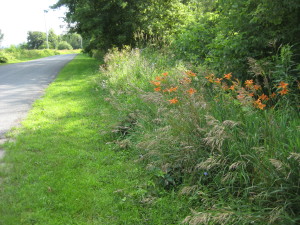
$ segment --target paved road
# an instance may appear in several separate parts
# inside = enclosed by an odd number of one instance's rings
[[[72,54],[68,55],[63,55],[53,56],[45,58],[22,63],[4,65],[0,66],[0,140],[4,135],[11,127],[17,126],[26,115],[34,100],[42,96],[43,95],[43,91],[54,79],[60,70],[70,61],[74,58],[76,54]]]

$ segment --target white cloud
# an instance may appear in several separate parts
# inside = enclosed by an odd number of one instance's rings
[[[60,34],[66,29],[61,29],[60,25],[66,26],[61,17],[64,17],[64,14],[66,11],[65,7],[58,10],[53,10],[49,9],[50,6],[55,4],[58,0],[0,0],[0,28],[4,34],[4,39],[1,45],[4,46],[8,46],[12,44],[16,45],[21,43],[26,42],[27,36],[27,31],[39,31],[46,32],[45,20],[47,25],[47,29],[54,29],[56,34]],[[44,10],[48,10],[48,13],[44,14]]]

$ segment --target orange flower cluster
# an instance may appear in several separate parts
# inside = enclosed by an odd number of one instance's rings
[[[189,88],[188,90],[183,90],[187,88],[185,87],[192,82],[192,78],[197,76],[194,72],[190,71],[187,71],[183,73],[185,76],[181,79],[179,80],[179,84],[183,85],[181,86],[175,86],[167,87],[168,79],[167,81],[168,72],[162,73],[162,76],[159,76],[155,77],[155,80],[149,82],[154,85],[154,91],[157,92],[167,93],[171,95],[175,92],[186,93],[190,96],[194,95],[197,91],[197,90],[193,88]],[[174,98],[167,100],[170,104],[175,104],[179,103],[178,97],[174,96],[172,97]]]
[[[269,95],[269,96],[262,92],[262,85],[256,84],[252,79],[244,81],[244,85],[240,85],[240,83],[238,79],[231,80],[233,79],[232,73],[224,74],[223,78],[216,78],[214,74],[210,74],[205,77],[208,82],[211,83],[216,84],[225,91],[232,91],[233,96],[243,103],[252,102],[254,107],[263,110],[267,106],[267,102],[271,99],[274,99],[278,94],[285,95],[289,93],[288,86],[290,84],[281,81],[277,87],[277,94],[274,92]],[[300,89],[300,83],[298,83],[299,87]],[[234,94],[237,93],[237,95]]]
[[[266,106],[266,104],[263,104],[261,101],[261,99],[257,99],[257,100],[253,102],[255,103],[253,103],[255,107],[260,109],[263,110]]]
[[[178,87],[170,87],[172,88],[167,88],[162,91],[164,92],[168,92],[169,93],[177,91]]]
[[[190,89],[186,91],[191,95],[192,95],[197,92],[194,88],[190,88]]]
[[[191,77],[196,77],[196,74],[191,71],[186,71],[185,74]]]
[[[224,74],[224,78],[228,80],[231,80],[232,76],[232,73],[227,73],[229,74]]]
[[[175,98],[168,100],[170,104],[174,104],[178,103],[178,100],[176,96]]]
[[[238,79],[233,79],[232,73],[227,73],[221,78],[216,77],[212,74],[205,76],[206,80],[210,83],[229,93],[235,98],[239,100],[243,104],[250,104],[257,108],[261,110],[265,109],[273,100],[278,94],[285,95],[289,93],[288,86],[290,84],[281,81],[277,87],[277,94],[274,92],[269,95],[269,96],[263,93],[263,89],[261,85],[257,84],[251,79],[245,81],[242,85]],[[174,98],[166,100],[171,104],[175,104],[179,103],[178,97],[172,93],[185,93],[192,96],[198,91],[189,85],[193,82],[192,78],[197,76],[194,72],[190,71],[184,72],[185,76],[178,81],[181,86],[175,86],[167,87],[168,79],[167,80],[168,72],[162,73],[162,75],[155,77],[155,80],[149,82],[154,85],[154,91],[157,92],[167,93]],[[299,87],[300,89],[300,83],[298,83]]]
[[[283,83],[285,82],[281,81],[278,86],[278,90],[279,88],[280,90],[278,93],[281,95],[286,95],[289,91],[287,87],[288,85],[288,83]]]

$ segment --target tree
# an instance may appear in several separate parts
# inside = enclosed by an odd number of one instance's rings
[[[42,47],[42,46],[46,44],[46,34],[42,32],[36,31],[29,31],[28,34],[27,39],[27,43],[28,49],[38,49]]]
[[[79,34],[75,33],[67,33],[69,34],[62,35],[62,40],[67,42],[71,45],[73,49],[79,49],[83,46],[81,46],[82,42],[82,38]]]
[[[48,33],[48,37],[49,47],[51,49],[56,49],[58,45],[59,41],[58,39],[58,35],[56,35],[53,29],[50,29]]]
[[[90,50],[94,48],[102,48],[106,49],[114,46],[121,47],[124,45],[135,45],[135,34],[139,32],[143,33],[145,37],[158,36],[164,36],[169,35],[187,21],[189,17],[187,12],[187,8],[183,2],[188,2],[186,1],[180,0],[113,0],[59,0],[52,8],[57,8],[63,6],[67,7],[69,11],[66,15],[66,21],[73,25],[71,31],[77,32],[85,39],[91,40],[86,49]]]
[[[0,28],[0,47],[1,45],[2,40],[3,42],[4,35],[1,30]]]

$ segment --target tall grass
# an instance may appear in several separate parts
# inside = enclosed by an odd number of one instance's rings
[[[158,52],[147,48],[142,50],[126,48],[120,51],[112,50],[105,56],[105,63],[99,68],[102,74],[98,81],[100,87],[111,94],[106,100],[116,107],[123,116],[123,120],[111,129],[116,133],[115,142],[120,148],[131,152],[150,172],[156,182],[169,190],[175,190],[179,198],[187,198],[190,203],[187,207],[193,209],[190,215],[182,221],[188,224],[292,224],[300,222],[300,137],[299,103],[289,103],[292,94],[297,92],[287,89],[287,83],[268,84],[274,92],[267,96],[263,87],[251,80],[245,82],[234,79],[234,73],[218,76],[205,69],[187,64],[181,61],[176,61],[173,54],[165,49]]]

